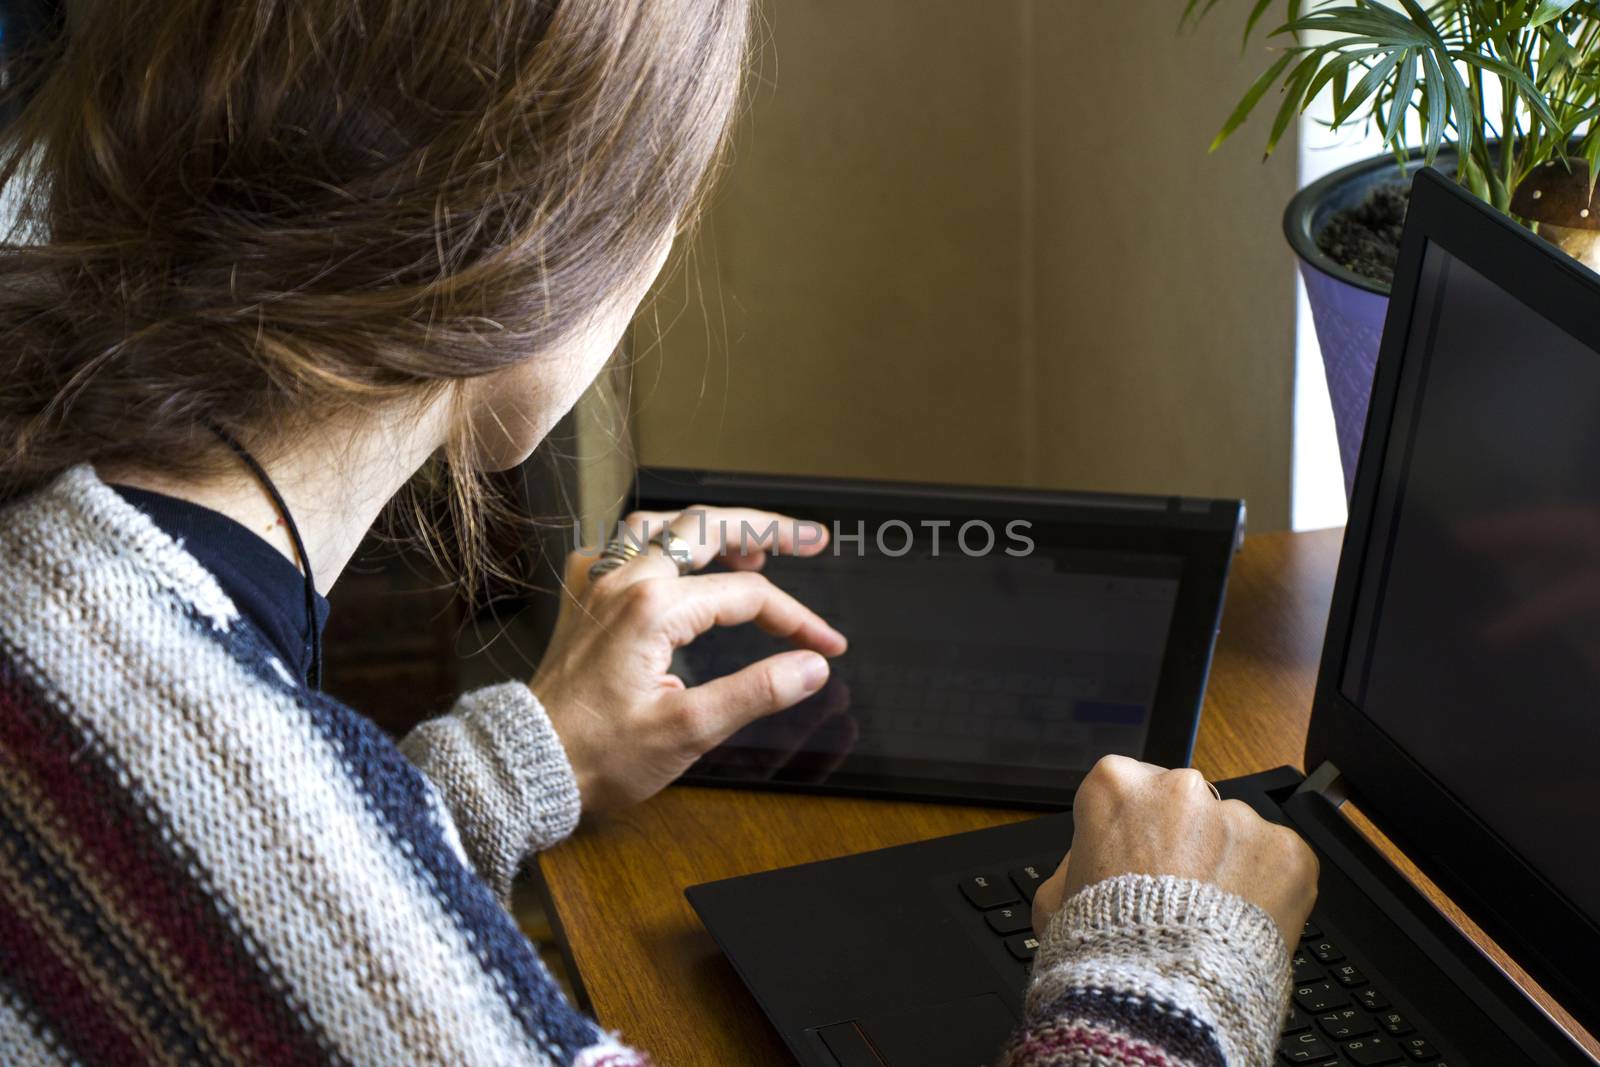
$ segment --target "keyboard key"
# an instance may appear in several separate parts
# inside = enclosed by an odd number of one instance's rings
[[[1293,996],[1300,1008],[1313,1015],[1319,1015],[1348,1004],[1348,999],[1341,990],[1330,981],[1320,981],[1296,987]]]
[[[1315,964],[1305,952],[1295,952],[1292,958],[1292,980],[1295,985],[1302,985],[1321,980],[1327,977],[1322,968]]]
[[[1344,1043],[1343,1048],[1346,1055],[1359,1067],[1373,1067],[1377,1065],[1390,1064],[1403,1060],[1404,1056],[1395,1040],[1381,1034]]]
[[[1318,938],[1322,937],[1322,930],[1313,922],[1307,921],[1304,926],[1302,934],[1302,940],[1306,940]]]
[[[1286,1064],[1321,1064],[1333,1058],[1335,1054],[1333,1048],[1314,1032],[1309,1031],[1286,1037],[1279,1044],[1279,1059]]]
[[[1039,941],[1034,934],[1028,933],[1007,937],[1004,942],[1009,952],[1016,958],[1025,962],[1032,960],[1039,946]]]
[[[983,910],[1019,902],[1020,897],[1008,880],[994,874],[985,873],[967,877],[961,881],[961,892],[973,906]]]
[[[1378,1011],[1390,1006],[1390,1003],[1385,996],[1375,989],[1367,988],[1355,992],[1354,995],[1358,1004],[1370,1011]]]
[[[1369,1017],[1359,1010],[1352,1008],[1346,1008],[1317,1017],[1317,1023],[1323,1032],[1333,1039],[1341,1041],[1362,1036],[1374,1032],[1375,1028]]]
[[[1352,988],[1365,985],[1367,981],[1363,973],[1353,965],[1343,964],[1330,969],[1332,976],[1341,985],[1347,988]]]
[[[1435,1060],[1439,1054],[1425,1039],[1418,1037],[1412,1037],[1402,1041],[1401,1046],[1409,1057],[1414,1061],[1423,1062]]]
[[[1291,1005],[1289,1009],[1288,1017],[1282,1029],[1283,1034],[1292,1034],[1309,1029],[1312,1024],[1312,1017],[1301,1011],[1297,1006]]]
[[[1344,955],[1333,943],[1326,941],[1319,941],[1309,944],[1307,948],[1313,957],[1320,962],[1326,964],[1336,963],[1345,959]]]
[[[1036,865],[1029,864],[1010,870],[1009,876],[1021,895],[1023,900],[1031,904],[1039,885],[1048,878],[1049,872]]]
[[[1009,935],[1031,930],[1031,915],[1029,910],[1021,906],[1008,906],[985,912],[985,919],[992,930],[1001,935]]]
[[[1386,1032],[1392,1035],[1402,1035],[1410,1033],[1415,1029],[1404,1016],[1396,1012],[1387,1012],[1377,1016],[1378,1023]]]

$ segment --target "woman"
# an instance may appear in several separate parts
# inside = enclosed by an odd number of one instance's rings
[[[570,567],[571,598],[537,677],[477,691],[397,745],[317,689],[322,600],[381,507],[437,452],[447,459],[458,530],[481,528],[477,475],[522,461],[596,375],[694,208],[734,112],[750,17],[745,0],[73,0],[41,47],[9,57],[2,81],[19,105],[0,176],[19,223],[1,255],[0,526],[0,1062],[544,1063],[618,1066],[647,1061],[565,1003],[503,907],[516,868],[592,812],[644,800],[738,726],[815,693],[845,638],[759,575],[760,558],[672,516],[634,516],[673,528],[648,553]],[[1299,839],[1212,795],[1197,774],[1108,759],[1082,787],[1073,853],[1035,902],[1044,942],[1008,1063],[1266,1063],[1286,1003],[1287,951],[1314,895],[1315,863]],[[752,621],[791,639],[796,649],[692,689],[670,674],[669,652],[711,627]],[[732,573],[685,575],[722,555]]]

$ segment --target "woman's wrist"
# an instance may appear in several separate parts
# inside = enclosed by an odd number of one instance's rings
[[[585,812],[597,810],[597,775],[595,771],[595,761],[591,758],[581,732],[573,728],[573,723],[563,721],[562,713],[564,708],[558,695],[550,696],[551,688],[535,679],[527,683],[527,688],[539,705],[565,757],[578,798],[580,809]]]
[[[553,845],[570,834],[581,816],[580,793],[566,750],[533,690],[521,682],[509,682],[463,694],[452,714],[420,725],[400,744],[403,751],[434,783],[478,871],[503,898],[518,867],[527,855]]]
[[[1029,1020],[1037,1023],[1064,1015],[1116,1010],[1120,1024],[1159,1030],[1177,1019],[1211,1037],[1228,1062],[1268,1062],[1284,1015],[1289,987],[1289,953],[1276,923],[1263,908],[1213,884],[1189,878],[1126,874],[1093,883],[1067,900],[1042,931],[1027,999]]]

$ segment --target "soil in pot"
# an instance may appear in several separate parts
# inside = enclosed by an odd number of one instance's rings
[[[1333,213],[1314,236],[1318,248],[1333,261],[1350,270],[1386,285],[1392,284],[1409,193],[1409,185],[1397,182],[1376,187],[1357,205]]]

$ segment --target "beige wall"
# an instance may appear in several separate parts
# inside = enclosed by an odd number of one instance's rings
[[[1294,186],[1293,151],[1261,166],[1258,129],[1210,159],[1203,152],[1213,131],[1261,65],[1260,52],[1240,60],[1236,20],[1218,16],[1198,33],[1176,33],[1177,0],[782,0],[765,5],[770,34],[733,157],[690,268],[668,281],[637,327],[633,409],[641,462],[872,477],[1246,496],[1256,529],[1282,528],[1288,521],[1293,351],[1293,266],[1276,221]]]

